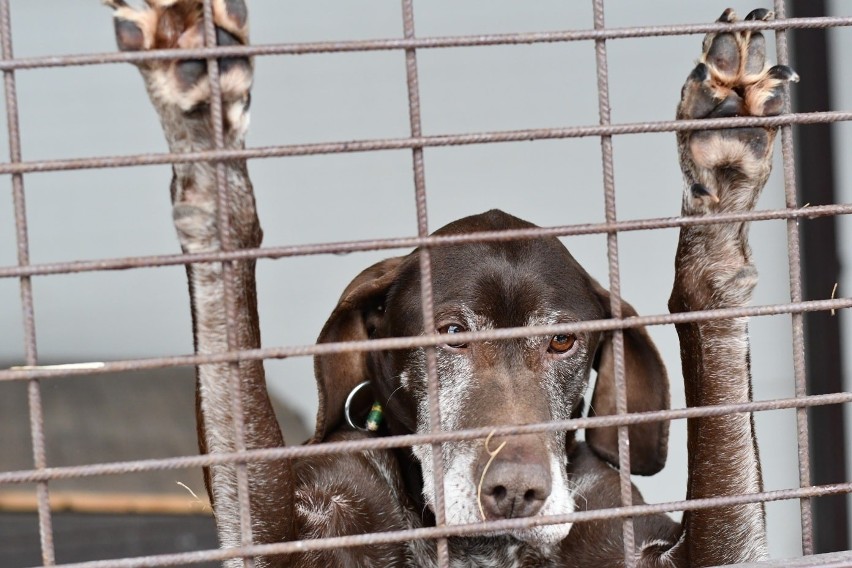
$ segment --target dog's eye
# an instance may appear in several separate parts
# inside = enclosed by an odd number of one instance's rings
[[[549,344],[549,351],[553,353],[560,354],[565,353],[572,349],[576,341],[575,335],[565,334],[554,335]]]
[[[440,334],[453,334],[462,333],[467,331],[462,325],[458,324],[449,324],[443,326],[438,330]],[[447,346],[452,348],[459,349],[467,347],[467,344],[463,343],[452,343],[448,341],[446,344]]]

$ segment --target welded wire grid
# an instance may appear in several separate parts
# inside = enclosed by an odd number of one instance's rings
[[[14,59],[8,0],[0,0],[0,33],[10,149],[9,162],[0,163],[0,174],[11,174],[18,255],[17,266],[0,267],[0,277],[20,280],[26,367],[0,370],[0,381],[28,381],[34,466],[32,470],[0,472],[0,484],[36,483],[43,566],[55,565],[48,483],[52,480],[237,463],[243,547],[71,564],[77,568],[169,566],[242,557],[249,566],[252,556],[426,539],[437,541],[439,566],[448,567],[447,537],[530,527],[536,524],[623,518],[625,565],[633,566],[633,518],[640,515],[797,498],[801,503],[803,553],[813,554],[809,498],[852,492],[852,482],[811,487],[806,412],[808,407],[852,402],[852,392],[806,396],[802,313],[852,307],[852,298],[802,301],[797,220],[852,213],[852,203],[804,207],[797,206],[791,125],[852,121],[852,112],[787,113],[780,116],[610,124],[606,42],[612,39],[704,33],[725,30],[776,30],[778,63],[788,62],[787,30],[852,26],[852,17],[785,19],[784,0],[775,0],[775,21],[605,28],[603,0],[593,0],[594,29],[559,32],[416,38],[412,0],[403,0],[403,39],[216,47],[210,0],[203,2],[208,43],[206,48]],[[218,261],[225,266],[225,305],[229,321],[236,321],[231,263],[249,260],[421,246],[421,286],[424,321],[434,321],[429,248],[464,242],[498,241],[606,233],[613,320],[459,333],[460,343],[585,331],[613,331],[618,414],[520,426],[502,426],[450,432],[441,432],[434,348],[443,341],[436,333],[415,337],[266,348],[238,351],[229,336],[227,352],[129,360],[56,368],[38,365],[31,278],[37,276]],[[416,347],[426,348],[431,433],[418,435],[382,437],[349,442],[246,451],[239,395],[234,397],[236,451],[232,453],[54,468],[47,467],[39,379],[215,363],[229,363],[233,388],[238,388],[238,361]],[[22,161],[15,83],[15,71],[38,68],[162,60],[178,57],[207,59],[212,91],[211,118],[216,128],[212,151],[33,161]],[[24,173],[159,164],[205,160],[216,161],[222,251],[212,253],[161,255],[32,265],[29,261]],[[217,57],[240,55],[287,55],[400,49],[405,53],[411,136],[406,138],[286,145],[223,151]],[[238,250],[229,242],[228,189],[222,160],[403,149],[412,149],[418,236],[411,237]],[[593,136],[601,137],[606,222],[602,223],[429,237],[423,148],[430,147]],[[431,443],[435,475],[436,526],[420,529],[261,545],[253,545],[245,462],[296,459],[307,456],[404,447]],[[579,41],[595,41],[599,106],[599,124],[588,126],[426,136],[421,131],[416,49]],[[442,443],[509,435],[618,425],[622,507],[533,519],[525,518],[448,526],[444,517]],[[618,232],[715,223],[783,219],[787,221],[791,301],[785,304],[620,318]],[[781,126],[786,209],[729,214],[617,221],[611,137],[616,135],[758,125]],[[634,327],[778,314],[792,314],[795,394],[793,398],[632,414],[627,414],[622,330]],[[696,500],[637,505],[631,503],[627,425],[648,422],[792,408],[797,408],[800,488]]]

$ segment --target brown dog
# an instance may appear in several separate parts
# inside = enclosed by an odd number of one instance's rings
[[[578,332],[507,340],[462,342],[451,337],[460,332],[578,322],[610,318],[610,295],[584,271],[557,239],[443,246],[432,249],[435,322],[422,322],[418,251],[371,266],[352,281],[322,331],[320,342],[416,336],[435,331],[447,335],[437,354],[442,430],[547,422],[580,415],[592,368],[599,374],[590,407],[599,415],[615,413],[612,347],[609,334]],[[620,566],[624,559],[620,521],[548,524],[548,515],[620,506],[616,434],[613,428],[589,430],[582,444],[570,434],[552,433],[443,444],[447,523],[466,524],[488,519],[542,518],[533,528],[450,540],[451,566]],[[402,450],[331,455],[284,463],[248,464],[253,542],[265,543],[418,528],[434,523],[434,478],[431,445]],[[321,405],[314,443],[358,439],[375,435],[347,426],[346,417],[357,427],[369,409],[347,399],[365,381],[384,410],[382,433],[403,434],[429,431],[424,349],[324,355],[315,361]],[[678,118],[776,115],[781,109],[783,82],[797,79],[790,68],[766,66],[763,35],[741,31],[707,36],[700,61],[683,86]],[[682,211],[687,215],[751,210],[769,174],[774,129],[753,128],[678,134],[680,160],[686,183]],[[705,566],[761,559],[766,555],[763,506],[758,504],[686,512],[681,525],[662,515],[635,518],[635,556],[638,566]],[[743,223],[686,227],[681,232],[670,310],[677,312],[742,306],[749,301],[756,280]],[[689,406],[749,401],[750,394],[746,321],[738,319],[678,325]],[[756,492],[762,485],[751,417],[733,415],[689,420],[689,498]],[[173,151],[211,148],[214,135],[204,109],[209,97],[208,78],[200,61],[145,63],[140,67]],[[202,46],[200,0],[148,0],[148,9],[134,10],[120,0],[113,0],[119,47],[131,50]],[[184,251],[219,251],[214,168],[209,163],[176,164],[172,190],[176,226]],[[434,566],[434,544],[421,540],[400,543],[257,558],[258,566]],[[229,349],[221,267],[214,263],[188,266],[197,350],[207,354]],[[629,410],[635,412],[668,408],[668,384],[661,360],[644,329],[624,330]],[[200,438],[203,452],[236,451],[227,365],[199,367]],[[248,449],[284,445],[266,393],[261,363],[240,362],[238,375]],[[232,57],[221,61],[226,148],[243,148],[252,67],[250,61]],[[244,161],[224,164],[230,185],[231,245],[245,248],[260,246],[260,231]],[[242,544],[236,496],[237,476],[233,466],[214,466],[207,474],[222,546]],[[253,263],[235,264],[237,323],[231,348],[259,347]],[[666,462],[667,423],[630,427],[632,473],[653,474]],[[243,0],[213,1],[219,44],[246,44],[247,14]],[[532,225],[497,210],[448,224],[439,234],[524,228]],[[769,19],[772,13],[756,9],[746,19]],[[725,438],[724,451],[701,441]],[[629,305],[622,304],[622,316],[636,315]],[[720,21],[734,21],[727,10]]]

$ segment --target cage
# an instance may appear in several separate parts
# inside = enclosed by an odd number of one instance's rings
[[[730,4],[743,14],[754,6],[739,1],[699,7],[673,2],[646,7],[615,1],[579,3],[418,2],[416,27],[412,2],[252,2],[252,46],[243,50],[257,59],[252,128],[247,151],[266,240],[256,251],[264,348],[250,356],[263,358],[288,443],[306,439],[316,407],[310,356],[321,351],[313,342],[343,286],[363,267],[398,250],[429,243],[428,231],[463,215],[499,206],[545,227],[519,236],[559,235],[589,270],[636,306],[661,350],[678,388],[679,352],[666,305],[677,229],[690,221],[678,216],[680,183],[672,133],[689,127],[671,119],[679,87],[697,55],[701,35],[722,25],[709,22]],[[162,136],[131,62],[170,54],[116,53],[108,11],[94,3],[1,1],[8,160],[0,168],[12,198],[0,210],[0,286],[2,317],[3,460],[0,475],[0,511],[5,511],[3,565],[149,566],[221,561],[198,468],[214,462],[194,451],[192,367],[212,360],[193,354],[183,263],[235,259],[239,254],[177,255],[165,190],[172,161],[215,159],[217,151],[187,158],[162,151]],[[750,315],[756,402],[725,411],[754,411],[767,491],[734,499],[767,501],[772,556],[786,558],[849,549],[843,406],[852,399],[843,367],[845,293],[839,258],[850,259],[847,214],[852,210],[847,155],[850,96],[848,70],[825,54],[844,52],[852,19],[843,3],[777,2],[775,21],[744,25],[774,31],[777,62],[792,60],[804,80],[792,90],[794,112],[760,122],[782,128],[775,172],[758,209],[749,215],[761,281],[753,306],[722,316]],[[674,391],[669,464],[661,474],[635,481],[652,503],[603,513],[625,519],[645,513],[718,505],[685,501],[685,419],[720,409],[686,409],[682,391]],[[210,47],[183,54],[201,58],[236,52]],[[418,536],[439,542],[453,531],[439,526]],[[298,459],[308,446],[289,446],[274,455]],[[411,536],[353,536],[350,545]],[[435,441],[475,434],[444,432]],[[743,119],[719,119],[719,126],[743,124]],[[623,415],[611,423],[625,426],[636,419]],[[295,543],[280,543],[278,552],[295,550]],[[122,534],[156,534],[146,541]],[[598,324],[617,330],[623,321]],[[849,554],[831,557],[842,566]]]

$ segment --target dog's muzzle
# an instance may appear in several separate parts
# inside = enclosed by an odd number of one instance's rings
[[[539,513],[550,495],[553,481],[550,470],[550,461],[545,443],[539,436],[527,435],[494,440],[489,437],[485,443],[485,451],[481,452],[474,466],[474,471],[479,481],[477,496],[481,514],[484,520],[491,520],[530,517]]]

